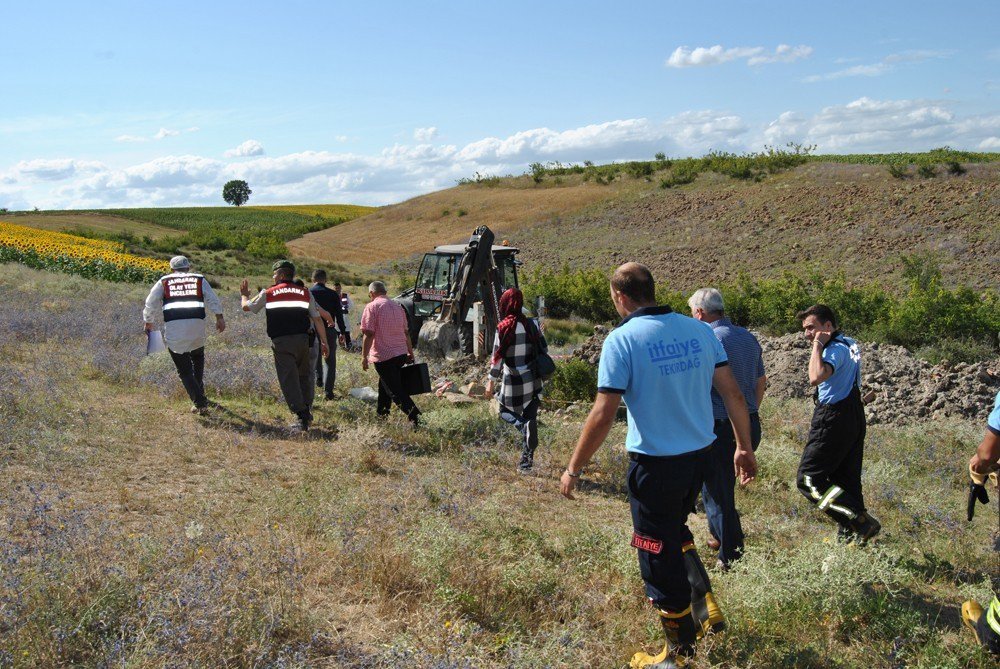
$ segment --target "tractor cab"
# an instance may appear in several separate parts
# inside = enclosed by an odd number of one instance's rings
[[[456,273],[463,255],[466,251],[466,245],[458,244],[437,246],[433,253],[425,254],[419,267],[413,291],[413,301],[414,315],[422,319],[434,316],[440,311],[443,300],[451,293],[456,277]],[[497,269],[497,279],[501,292],[511,287],[518,287],[517,267],[522,263],[515,258],[520,249],[504,246],[492,246],[494,262]],[[481,289],[476,290],[475,301],[481,300]]]

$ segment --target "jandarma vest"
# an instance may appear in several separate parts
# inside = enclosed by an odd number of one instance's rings
[[[307,334],[310,326],[309,309],[309,293],[307,289],[296,285],[290,282],[281,282],[265,290],[266,300],[265,304],[267,327],[267,333],[270,338],[298,334]]]
[[[163,286],[163,317],[165,322],[186,319],[206,319],[203,289],[203,276],[189,273],[176,273],[162,277],[160,281]]]

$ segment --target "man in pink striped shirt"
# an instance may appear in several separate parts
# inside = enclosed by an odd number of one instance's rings
[[[370,302],[362,313],[361,328],[363,337],[362,368],[367,371],[369,363],[374,364],[379,380],[377,411],[378,416],[388,416],[392,403],[396,404],[407,416],[415,430],[420,412],[402,386],[401,367],[414,359],[406,314],[402,306],[387,298],[385,283],[376,280],[369,285]]]

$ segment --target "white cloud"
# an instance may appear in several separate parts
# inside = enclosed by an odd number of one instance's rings
[[[438,128],[433,126],[431,127],[416,128],[414,131],[413,136],[416,141],[424,143],[429,142],[436,138],[438,135]]]
[[[398,144],[370,153],[307,151],[277,156],[233,155],[220,160],[194,155],[171,155],[121,168],[70,158],[23,161],[0,173],[0,207],[37,206],[45,208],[93,208],[119,206],[221,205],[221,186],[230,179],[246,179],[252,186],[256,203],[341,202],[385,204],[453,185],[457,179],[478,172],[492,174],[522,173],[531,162],[604,162],[651,158],[659,150],[673,156],[701,155],[711,149],[741,152],[792,141],[818,145],[819,152],[871,152],[927,149],[946,144],[963,149],[1000,150],[1000,115],[960,116],[951,102],[932,100],[881,100],[861,98],[845,104],[826,107],[816,112],[786,111],[768,124],[750,123],[737,113],[711,110],[688,111],[663,119],[621,119],[566,129],[532,128],[501,137],[487,137],[461,145],[424,143]]]
[[[988,115],[957,118],[948,101],[908,100],[879,100],[863,97],[844,105],[829,106],[810,117],[787,111],[766,127],[763,133],[764,144],[782,145],[789,141],[816,144],[820,153],[911,151],[925,150],[946,144],[959,148],[974,148],[1000,132],[1000,115]]]
[[[19,162],[13,169],[13,175],[8,175],[8,179],[13,179],[16,183],[19,177],[28,180],[55,181],[65,180],[83,174],[89,174],[102,171],[107,168],[102,164],[94,161],[85,161],[66,158],[62,159],[39,159]]]
[[[859,65],[823,74],[809,75],[802,80],[807,83],[813,83],[834,80],[848,77],[865,76],[871,77],[885,74],[895,70],[897,64],[914,64],[933,59],[946,58],[951,56],[953,52],[941,50],[912,50],[887,55],[879,62],[871,64]],[[834,62],[842,62],[841,58]]]
[[[174,137],[186,133],[196,132],[200,129],[196,126],[187,128],[183,130],[175,130],[162,127],[155,133],[150,136],[143,136],[131,134],[122,134],[115,137],[113,141],[123,143],[140,143],[152,140],[162,140],[168,137]]]
[[[161,127],[157,133],[152,137],[157,140],[161,140],[167,137],[177,136],[181,134],[181,132],[177,130],[172,130],[165,128]]]
[[[665,63],[667,67],[682,68],[717,65],[737,60],[746,60],[748,65],[753,66],[780,62],[789,63],[807,57],[812,54],[813,48],[805,45],[793,46],[782,44],[772,51],[763,46],[751,47],[739,47],[725,48],[720,45],[709,47],[698,47],[692,50],[685,46],[677,47]]]
[[[250,139],[245,141],[235,148],[225,151],[223,155],[227,158],[240,157],[246,157],[263,155],[265,151],[263,146],[259,141]]]

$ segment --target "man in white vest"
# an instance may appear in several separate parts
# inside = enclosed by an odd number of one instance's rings
[[[154,330],[154,316],[161,311],[164,323],[164,341],[177,369],[179,377],[193,404],[192,412],[204,415],[209,407],[203,386],[204,350],[206,336],[206,309],[216,316],[216,330],[221,333],[226,327],[221,302],[207,280],[200,274],[192,273],[189,259],[183,256],[176,256],[170,260],[171,273],[163,277],[155,283],[146,299],[143,314],[145,332]]]

